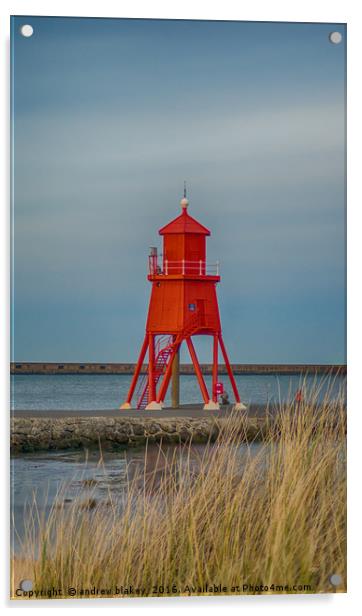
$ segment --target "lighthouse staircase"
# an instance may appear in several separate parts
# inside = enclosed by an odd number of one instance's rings
[[[169,361],[175,346],[177,346],[182,340],[187,338],[194,334],[200,327],[200,319],[198,313],[194,313],[196,314],[190,319],[182,333],[178,334],[174,341],[173,336],[162,336],[157,342],[155,348],[155,358],[154,377],[155,389],[159,381],[166,371]],[[137,409],[145,409],[149,402],[149,386],[148,373],[145,373],[142,378],[136,392],[137,402]]]

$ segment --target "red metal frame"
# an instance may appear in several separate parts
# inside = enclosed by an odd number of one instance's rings
[[[149,401],[155,400],[155,357],[154,338],[154,334],[149,334],[149,355],[148,378]]]
[[[218,337],[219,339],[220,347],[224,358],[225,364],[235,397],[236,402],[240,404],[240,398],[238,390],[232,370],[227,353],[226,348],[224,344],[223,339],[220,332]]]
[[[181,343],[180,341],[176,341],[173,346],[173,350],[170,356],[163,379],[161,383],[158,395],[152,400],[157,400],[158,403],[163,402],[166,396],[167,391],[172,372],[172,364],[175,356],[179,348]]]
[[[201,369],[193,343],[190,336],[186,340],[186,341],[195,370],[198,381],[203,398],[205,403],[208,403],[210,398],[208,392],[202,373]]]
[[[138,379],[148,347],[148,335],[146,332],[144,339],[134,373],[128,393],[126,400],[127,403],[130,404],[137,384]]]
[[[169,357],[172,352],[173,346],[173,336],[166,336],[159,337],[156,344],[156,336],[154,336],[154,358],[153,379],[155,390],[159,380],[164,373],[164,370],[167,365]],[[151,400],[150,401],[149,370],[141,380],[136,390],[137,408],[145,408]],[[149,346],[149,336],[147,342]],[[152,395],[156,395],[154,391]]]
[[[218,379],[218,334],[214,334],[213,341],[213,361],[212,384],[212,398],[214,402],[218,401],[217,397],[216,386]]]

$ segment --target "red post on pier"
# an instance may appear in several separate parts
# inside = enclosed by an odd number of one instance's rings
[[[185,188],[181,206],[181,214],[158,231],[163,238],[163,253],[159,256],[155,247],[150,249],[148,279],[152,285],[150,302],[146,326],[146,333],[126,400],[121,408],[132,408],[132,398],[136,397],[136,407],[150,410],[163,408],[172,372],[172,363],[182,343],[186,340],[204,403],[204,409],[212,410],[219,408],[218,397],[218,346],[220,346],[234,394],[237,409],[243,409],[235,380],[222,337],[219,311],[216,290],[216,286],[220,279],[218,262],[213,265],[206,263],[206,238],[211,232],[188,213],[188,201]],[[212,391],[210,397],[202,373],[192,337],[206,335],[212,337],[213,345]],[[136,388],[148,348],[148,364],[147,373]]]

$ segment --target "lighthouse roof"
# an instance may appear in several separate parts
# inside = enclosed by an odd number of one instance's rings
[[[159,235],[174,234],[185,234],[183,233],[206,235],[210,235],[210,231],[204,226],[195,219],[189,215],[185,207],[182,212],[179,216],[163,227],[159,231]]]

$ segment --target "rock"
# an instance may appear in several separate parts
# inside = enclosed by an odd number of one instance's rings
[[[125,444],[127,443],[129,439],[128,435],[127,435],[123,433],[119,433],[117,432],[114,439],[116,443],[121,444]]]
[[[150,434],[155,434],[159,432],[160,432],[161,429],[159,424],[154,422],[150,423],[152,424],[147,425],[147,432]]]
[[[165,432],[173,433],[177,431],[176,423],[175,422],[171,422],[165,421],[167,422],[163,422],[162,427]]]
[[[140,435],[144,436],[145,432],[145,426],[141,424],[138,423],[134,423],[136,424],[133,424],[133,434],[136,435]]]

